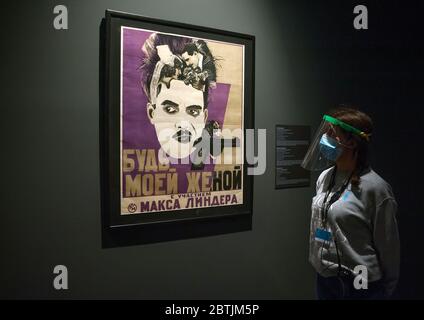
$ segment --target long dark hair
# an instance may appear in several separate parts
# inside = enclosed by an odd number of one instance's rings
[[[341,105],[331,110],[331,111],[327,114],[344,122],[364,132],[370,137],[373,130],[373,123],[371,117],[353,106]],[[357,146],[354,152],[357,154],[357,163],[352,178],[351,182],[353,186],[359,186],[360,180],[360,175],[363,170],[368,169],[370,165],[369,160],[369,140],[354,133],[344,131],[349,139],[355,139]]]

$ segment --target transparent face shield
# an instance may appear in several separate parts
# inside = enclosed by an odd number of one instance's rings
[[[343,146],[336,137],[340,137],[340,128],[345,131],[353,133],[369,141],[369,135],[354,127],[337,119],[327,115],[324,115],[323,119],[316,133],[301,165],[304,168],[311,171],[318,171],[323,170],[332,166],[336,163],[336,161],[343,151]]]

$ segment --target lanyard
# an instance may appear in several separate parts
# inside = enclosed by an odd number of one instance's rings
[[[321,219],[322,217],[322,223],[324,228],[326,227],[328,212],[331,205],[338,200],[347,187],[352,177],[354,170],[351,173],[349,177],[343,184],[337,192],[335,192],[327,203],[327,200],[331,191],[335,184],[335,178],[337,170],[336,166],[331,177],[330,183],[324,199],[322,208],[321,212],[322,214]],[[346,275],[346,270],[342,266],[338,247],[336,238],[334,235],[334,242],[336,249],[338,269],[338,274],[339,278],[344,272]],[[348,271],[347,274],[351,274]]]
[[[328,213],[330,206],[339,199],[347,187],[352,177],[354,171],[353,170],[349,177],[338,190],[338,191],[334,193],[327,203],[327,200],[331,191],[335,184],[335,179],[337,171],[337,167],[335,167],[331,177],[330,183],[323,202],[322,211],[321,209],[322,217],[321,215],[323,226],[325,227],[326,225]]]

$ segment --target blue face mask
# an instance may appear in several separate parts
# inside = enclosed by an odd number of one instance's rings
[[[339,145],[337,141],[326,134],[323,134],[320,141],[320,151],[326,159],[333,161],[336,161],[341,154],[343,150],[341,146]]]

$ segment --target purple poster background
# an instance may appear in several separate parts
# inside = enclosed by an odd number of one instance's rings
[[[122,57],[122,143],[122,149],[152,149],[159,150],[160,146],[156,134],[154,127],[150,122],[147,116],[146,107],[148,100],[141,86],[141,72],[139,69],[143,59],[142,47],[145,41],[152,33],[147,31],[136,29],[123,28]],[[217,83],[217,87],[209,91],[208,115],[208,119],[217,120],[222,128],[231,84]],[[178,175],[178,193],[186,193],[187,187],[186,172],[191,171],[191,165],[174,164],[170,166],[176,168]],[[214,171],[214,164],[209,164],[204,166],[204,171]],[[125,184],[122,190],[125,195]],[[133,172],[133,177],[138,173]]]

